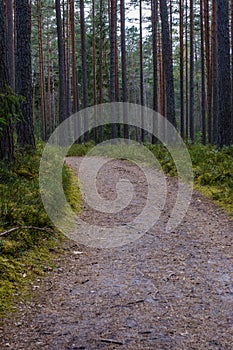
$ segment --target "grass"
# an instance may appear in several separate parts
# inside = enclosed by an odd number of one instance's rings
[[[59,252],[64,237],[53,226],[48,217],[44,209],[39,190],[39,165],[43,147],[43,143],[38,143],[37,150],[34,154],[28,150],[17,149],[15,162],[11,164],[0,163],[0,232],[3,232],[13,227],[24,226],[48,227],[52,232],[52,234],[35,230],[19,230],[14,232],[7,236],[3,236],[0,240],[0,316],[5,316],[14,308],[14,304],[22,295],[25,297],[28,285],[39,276],[43,276],[48,268],[54,268],[53,259]],[[80,210],[81,196],[77,184],[77,177],[66,165],[63,169],[63,187],[67,198],[72,208],[77,212]]]

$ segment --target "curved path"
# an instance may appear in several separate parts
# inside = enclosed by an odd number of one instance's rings
[[[142,237],[132,243],[117,248],[101,249],[86,247],[68,240],[64,245],[64,253],[57,258],[55,270],[48,272],[46,278],[38,282],[34,297],[27,303],[19,305],[19,310],[1,327],[0,349],[46,350],[79,349],[93,350],[98,349],[124,349],[163,350],[167,349],[228,350],[233,349],[233,261],[232,244],[233,222],[227,219],[224,213],[209,201],[195,192],[189,209],[181,225],[169,235],[164,230],[176,198],[176,179],[167,178],[168,194],[166,205],[156,225]],[[115,224],[129,221],[130,216],[137,215],[142,209],[147,195],[144,176],[138,167],[131,163],[115,160],[105,166],[102,174],[104,181],[99,180],[99,189],[105,197],[113,199],[116,182],[116,175],[126,174],[135,185],[136,192],[132,205],[114,218]],[[99,216],[87,206],[82,215],[85,220],[105,225],[110,225],[112,218],[107,215]],[[68,164],[77,170],[80,159],[74,157],[67,160]]]

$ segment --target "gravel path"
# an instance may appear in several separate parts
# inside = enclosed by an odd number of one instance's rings
[[[84,349],[88,350],[103,349],[138,349],[163,350],[168,349],[229,350],[233,349],[233,261],[232,244],[233,222],[228,219],[222,211],[198,193],[194,192],[191,205],[181,225],[171,233],[166,234],[165,227],[176,198],[176,179],[167,177],[168,195],[165,207],[156,225],[143,236],[137,240],[121,247],[105,249],[92,248],[70,241],[64,243],[64,253],[56,259],[56,268],[48,273],[44,280],[38,281],[38,287],[32,299],[19,305],[19,310],[5,323],[0,331],[0,349],[24,350],[45,349],[53,350]],[[144,175],[136,165],[118,160],[108,162],[102,173],[104,181],[99,178],[99,189],[107,199],[113,199],[116,179],[124,173],[134,183],[136,191],[131,205],[120,214],[101,216],[87,206],[82,215],[82,219],[102,225],[129,223],[131,217],[139,214],[145,204],[147,193]],[[79,158],[69,158],[67,162],[76,170],[80,161]]]

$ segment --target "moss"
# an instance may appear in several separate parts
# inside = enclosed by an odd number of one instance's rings
[[[39,168],[41,153],[44,145],[40,142],[37,146],[37,152],[29,152],[18,148],[16,154],[16,160],[12,165],[1,163],[0,167],[0,232],[5,231],[12,227],[25,226],[48,227],[53,231],[52,235],[36,230],[18,230],[5,237],[0,238],[0,316],[6,316],[13,308],[15,303],[21,298],[25,298],[29,292],[27,286],[31,283],[39,276],[43,276],[46,269],[54,267],[53,258],[57,255],[60,250],[61,244],[65,238],[55,230],[44,209],[39,190]],[[81,210],[81,196],[79,191],[77,177],[66,165],[63,170],[63,185],[66,196],[72,208],[77,212]]]

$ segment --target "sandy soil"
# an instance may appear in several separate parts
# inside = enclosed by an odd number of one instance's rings
[[[165,207],[156,225],[138,240],[120,247],[107,249],[91,248],[68,240],[64,245],[64,253],[57,257],[55,270],[48,271],[46,278],[37,281],[37,287],[31,300],[27,302],[19,304],[18,311],[8,319],[0,330],[0,349],[24,350],[45,349],[54,350],[67,349],[140,349],[161,350],[169,349],[228,350],[233,349],[233,260],[232,243],[233,224],[222,211],[198,193],[194,192],[191,205],[181,225],[171,233],[165,233],[165,226],[176,198],[176,179],[167,177],[168,195]],[[106,198],[113,198],[116,179],[126,174],[135,185],[135,195],[131,205],[120,214],[113,217],[105,214],[101,216],[87,206],[82,215],[83,219],[103,225],[127,223],[143,209],[147,192],[144,175],[138,167],[131,163],[116,160],[111,162],[105,167],[99,180],[99,189]],[[68,163],[77,170],[79,158],[69,158]]]

